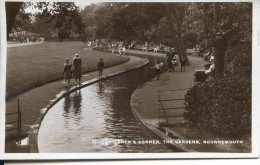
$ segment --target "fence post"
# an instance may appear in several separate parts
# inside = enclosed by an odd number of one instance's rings
[[[159,106],[160,108],[159,99],[159,89],[157,90],[158,98],[158,104],[159,116],[159,129],[160,127],[160,110]]]
[[[21,134],[21,116],[20,105],[20,101],[18,97],[18,133]]]
[[[161,104],[164,115],[167,121],[168,126],[170,124],[168,118],[164,109],[163,103],[159,95],[158,94],[159,101]]]

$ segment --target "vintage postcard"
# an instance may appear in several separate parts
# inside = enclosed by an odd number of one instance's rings
[[[0,117],[1,159],[127,159],[222,158],[257,158],[259,153],[259,84],[259,49],[259,0],[229,1],[120,1],[101,0],[97,1],[69,0],[33,1],[1,0],[1,46]]]

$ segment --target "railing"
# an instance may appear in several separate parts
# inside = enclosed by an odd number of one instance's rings
[[[17,120],[14,120],[6,123],[6,125],[11,124],[17,123],[17,127],[9,129],[4,130],[7,132],[14,130],[17,130],[18,133],[21,134],[22,130],[21,128],[22,124],[21,125],[22,119],[21,120],[22,114],[20,110],[20,101],[18,98],[17,100],[17,110],[16,112],[6,113],[6,120],[7,122],[7,118],[8,116],[12,116],[17,115]],[[12,100],[10,101],[7,102],[11,102],[16,101],[16,100]]]
[[[170,99],[161,99],[160,93],[165,92],[174,92],[183,90],[187,90],[191,88],[184,88],[182,89],[166,90],[158,90],[158,96],[159,112],[159,128],[161,124],[161,118],[165,118],[168,126],[169,124],[170,126],[169,118],[183,117],[183,113],[182,115],[175,115],[171,116],[167,115],[166,110],[184,109],[185,109],[185,106],[181,107],[173,107],[165,108],[163,102],[176,101],[184,100],[184,98]],[[161,116],[161,111],[163,112],[163,116]]]

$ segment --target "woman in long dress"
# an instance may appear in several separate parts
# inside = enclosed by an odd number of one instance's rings
[[[166,55],[168,67],[168,72],[172,72],[173,71],[173,67],[172,63],[173,55],[171,51],[172,50],[169,50]]]
[[[82,72],[82,63],[81,59],[78,54],[75,54],[75,57],[73,59],[74,75],[75,80],[76,82],[76,86],[77,84],[79,85],[83,85],[81,84]]]

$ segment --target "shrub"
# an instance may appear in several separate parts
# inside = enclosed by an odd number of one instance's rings
[[[225,135],[238,135],[242,133],[250,133],[251,113],[251,81],[247,79],[240,79],[240,82],[236,77],[230,76],[232,77],[224,77],[217,81],[213,79],[202,84],[198,84],[193,88],[188,91],[185,97],[185,118],[194,124],[212,129],[216,132]]]
[[[245,46],[248,48],[246,49],[241,45],[229,49],[231,50],[228,51],[229,62],[226,67],[225,74],[219,77],[212,77],[205,82],[200,84],[196,85],[187,92],[185,96],[185,104],[186,106],[184,116],[190,123],[198,126],[202,126],[212,130],[217,133],[222,135],[233,136],[240,136],[241,134],[245,134],[249,135],[251,132],[251,57],[250,46]]]
[[[186,44],[186,48],[191,48],[195,47],[198,35],[194,32],[190,31],[188,32],[183,35],[183,40],[185,46]]]

